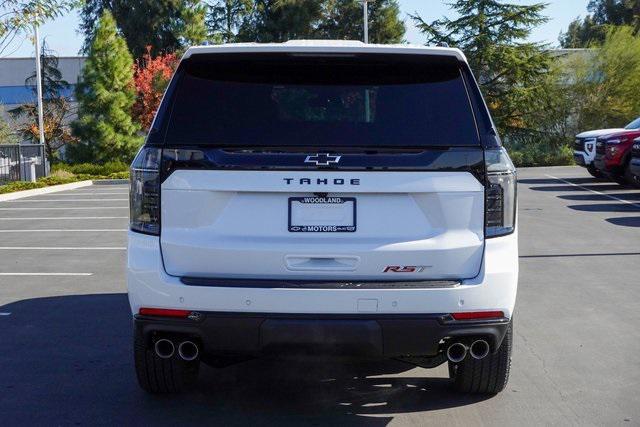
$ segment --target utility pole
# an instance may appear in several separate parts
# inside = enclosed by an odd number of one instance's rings
[[[37,109],[38,117],[39,139],[42,151],[42,158],[44,174],[47,175],[47,170],[44,127],[43,110],[42,76],[41,65],[41,52],[39,36],[38,23],[34,25],[35,48],[36,52],[35,56],[36,68],[37,90]]]

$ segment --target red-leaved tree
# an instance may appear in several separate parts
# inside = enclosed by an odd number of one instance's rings
[[[141,125],[144,130],[148,130],[150,127],[165,90],[178,64],[178,57],[173,53],[164,54],[154,57],[151,56],[151,47],[149,46],[146,53],[143,56],[134,66],[134,80],[137,94],[137,98],[133,108],[133,115],[135,120]]]

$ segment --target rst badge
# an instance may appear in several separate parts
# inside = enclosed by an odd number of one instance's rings
[[[431,266],[386,266],[383,271],[385,273],[419,273],[425,270]]]

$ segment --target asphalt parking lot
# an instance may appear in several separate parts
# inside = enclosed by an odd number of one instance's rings
[[[580,167],[520,169],[519,173],[520,284],[515,323],[516,335],[511,380],[506,390],[496,397],[462,396],[449,391],[445,365],[429,371],[393,361],[352,365],[325,362],[256,360],[223,369],[203,369],[195,392],[177,397],[149,397],[137,387],[132,361],[130,317],[125,291],[127,188],[122,185],[101,185],[0,203],[0,425],[83,425],[92,424],[151,425],[199,424],[222,425],[361,425],[640,425],[640,190],[625,189],[616,184],[595,181]]]

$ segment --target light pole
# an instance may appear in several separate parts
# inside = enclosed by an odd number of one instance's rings
[[[47,176],[47,170],[44,126],[43,111],[42,75],[41,68],[40,45],[38,25],[37,22],[34,26],[35,48],[36,51],[35,55],[37,87],[37,109],[38,117],[39,139],[42,151],[42,158],[44,175]]]
[[[375,0],[362,0],[363,4],[363,15],[364,37],[364,43],[367,44],[369,43],[368,28],[368,4],[369,2],[373,2]]]

